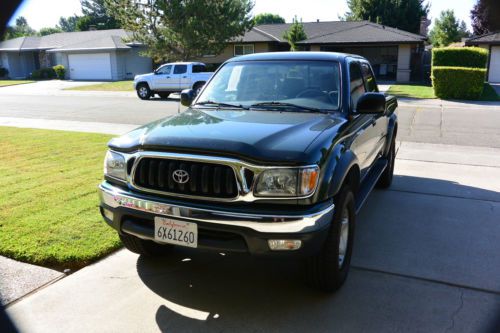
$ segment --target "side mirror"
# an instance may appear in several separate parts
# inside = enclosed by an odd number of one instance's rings
[[[362,95],[358,100],[357,104],[356,111],[361,114],[366,114],[381,113],[385,112],[386,106],[386,99],[384,94],[378,93],[369,92]]]
[[[194,90],[190,89],[186,89],[182,91],[180,95],[180,100],[182,105],[187,107],[191,105],[193,100],[194,100],[195,94]]]

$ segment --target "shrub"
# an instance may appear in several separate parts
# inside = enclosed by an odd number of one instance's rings
[[[41,68],[41,69],[33,71],[31,75],[31,78],[36,80],[45,79],[52,79],[56,77],[56,73],[54,69],[52,68]]]
[[[0,77],[6,77],[8,74],[9,73],[7,69],[2,67],[0,67]]]
[[[483,92],[484,85],[486,74],[486,69],[480,68],[448,67],[445,66],[441,67],[433,67],[432,72],[432,78],[435,95],[439,98],[448,99],[470,99],[474,100],[480,98]]]
[[[486,68],[487,64],[488,56],[488,51],[484,49],[475,47],[466,47],[462,48],[437,48],[433,49],[432,54],[432,66],[445,66],[456,67],[479,68]]]
[[[66,71],[64,66],[62,65],[57,65],[52,67],[58,79],[62,79],[61,80],[65,78],[65,73]]]

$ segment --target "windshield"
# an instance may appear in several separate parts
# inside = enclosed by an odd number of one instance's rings
[[[338,62],[306,61],[250,61],[246,62],[231,62],[222,67],[197,99],[197,103],[209,101],[213,103],[239,105],[245,107],[274,108],[278,106],[286,106],[292,104],[296,106],[321,110],[337,110],[339,106],[339,89],[340,83],[339,66]]]

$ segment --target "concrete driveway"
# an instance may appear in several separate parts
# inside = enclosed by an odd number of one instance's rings
[[[310,289],[302,284],[300,263],[287,260],[255,259],[248,256],[212,253],[201,253],[180,249],[172,256],[156,259],[146,259],[123,250],[98,263],[83,269],[9,307],[7,313],[22,332],[86,332],[90,331],[165,332],[218,332],[222,331],[253,332],[285,331],[298,332],[382,332],[489,332],[500,326],[500,240],[500,149],[464,147],[403,142],[399,149],[394,182],[390,190],[373,192],[358,218],[352,270],[345,286],[335,295],[325,295]]]

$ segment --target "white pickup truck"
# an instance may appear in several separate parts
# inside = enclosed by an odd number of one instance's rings
[[[161,98],[167,99],[170,93],[179,92],[185,89],[193,89],[197,95],[207,80],[209,80],[213,73],[211,72],[206,72],[205,64],[196,62],[178,62],[176,63],[168,63],[161,66],[152,73],[144,74],[135,76],[133,84],[139,98],[146,100],[156,94]]]

